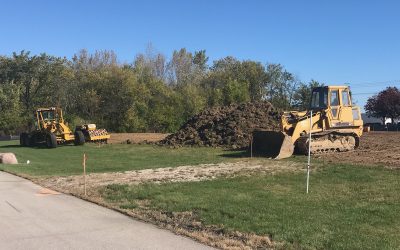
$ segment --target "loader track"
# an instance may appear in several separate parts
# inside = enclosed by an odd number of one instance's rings
[[[353,134],[345,134],[337,132],[323,132],[321,133],[317,133],[312,135],[310,151],[311,151],[311,154],[323,154],[335,152],[342,152],[354,150],[358,145],[358,138]],[[309,137],[310,136],[306,135],[299,138],[296,145],[298,151],[303,154],[308,154]]]

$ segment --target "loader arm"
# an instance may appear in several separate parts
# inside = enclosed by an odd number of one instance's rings
[[[301,117],[295,124],[290,124],[284,125],[284,130],[282,131],[288,131],[284,132],[290,137],[293,144],[303,135],[308,134],[310,130],[310,112],[308,112],[305,116]],[[311,131],[312,133],[316,132],[320,132],[323,131],[323,127],[324,126],[320,127],[320,123],[324,122],[323,116],[321,111],[317,111],[316,113],[313,113],[312,120],[312,126]],[[287,121],[283,121],[282,124],[283,124]],[[292,131],[291,133],[287,133],[287,132]]]

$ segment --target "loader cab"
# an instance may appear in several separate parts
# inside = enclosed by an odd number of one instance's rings
[[[313,89],[311,98],[310,109],[323,109],[341,106],[352,106],[351,98],[350,95],[349,88],[345,86],[328,86],[324,87],[318,87]]]
[[[322,87],[318,87],[313,89],[311,99],[310,110],[325,110],[329,118],[331,128],[332,127],[341,127],[352,126],[356,123],[358,124],[361,119],[359,107],[353,106],[351,98],[350,91],[349,87],[345,86],[326,86]]]

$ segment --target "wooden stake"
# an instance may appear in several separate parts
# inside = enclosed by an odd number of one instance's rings
[[[85,197],[87,195],[86,180],[86,155],[84,152],[83,157],[83,166],[84,182],[84,193]]]

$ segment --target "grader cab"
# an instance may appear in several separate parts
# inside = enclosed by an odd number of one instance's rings
[[[30,132],[25,132],[20,135],[20,142],[21,146],[36,146],[44,143],[49,148],[54,148],[61,144],[73,143],[76,145],[82,145],[86,142],[107,142],[110,136],[105,129],[98,130],[94,124],[90,124],[78,126],[73,133],[64,120],[62,110],[59,108],[52,107],[50,108],[40,108],[36,110],[34,115],[35,119],[35,125],[36,129]]]

